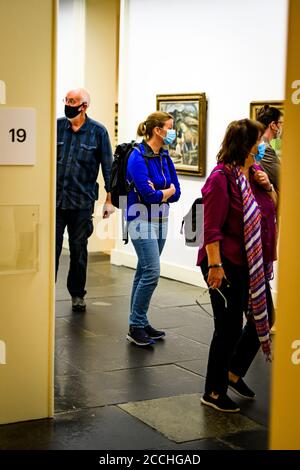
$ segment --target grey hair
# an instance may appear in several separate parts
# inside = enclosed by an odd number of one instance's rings
[[[80,88],[72,90],[75,94],[80,96],[82,102],[87,103],[87,106],[91,105],[90,104],[90,96],[88,92],[83,88]]]

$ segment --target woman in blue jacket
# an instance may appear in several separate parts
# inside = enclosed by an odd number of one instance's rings
[[[139,148],[135,148],[129,158],[127,168],[127,179],[132,188],[128,195],[127,210],[128,231],[138,257],[138,261],[131,294],[128,340],[140,346],[146,346],[155,343],[154,339],[159,339],[165,336],[165,332],[154,329],[149,323],[147,314],[151,298],[157,285],[160,274],[160,256],[166,240],[168,224],[169,203],[178,201],[180,194],[180,187],[174,165],[167,150],[163,146],[172,143],[175,139],[176,133],[173,127],[173,116],[163,112],[154,112],[147,119],[138,126],[137,135],[143,137],[143,141],[139,144]]]

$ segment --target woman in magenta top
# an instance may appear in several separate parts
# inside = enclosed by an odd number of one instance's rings
[[[269,360],[271,354],[269,332],[273,322],[273,307],[269,283],[272,276],[272,263],[276,257],[276,210],[277,196],[266,174],[256,162],[263,158],[264,144],[260,142],[264,131],[263,126],[256,121],[244,119],[230,123],[228,127],[220,150],[217,157],[218,164],[208,178],[202,190],[204,209],[204,244],[198,254],[198,262],[209,288],[214,316],[215,329],[210,348],[205,389],[201,402],[222,412],[236,412],[240,409],[227,395],[228,387],[241,397],[254,400],[255,394],[242,379],[250,366],[260,346]],[[247,321],[243,329],[243,315],[245,311]]]

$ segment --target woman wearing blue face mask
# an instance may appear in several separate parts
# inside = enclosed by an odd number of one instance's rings
[[[168,224],[169,204],[178,201],[180,194],[180,188],[174,165],[165,146],[170,144],[176,139],[176,132],[173,128],[173,116],[163,112],[156,112],[149,115],[147,119],[138,126],[137,133],[144,140],[132,152],[128,160],[126,177],[131,189],[128,195],[127,202],[126,216],[128,224],[128,231],[138,257],[138,261],[131,294],[129,324],[128,341],[132,342],[139,346],[146,346],[154,344],[155,340],[165,337],[165,332],[157,330],[150,325],[147,316],[150,300],[157,285],[160,274],[160,256],[166,240]]]

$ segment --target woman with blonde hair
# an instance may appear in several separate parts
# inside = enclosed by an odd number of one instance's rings
[[[169,204],[178,201],[180,194],[180,188],[174,165],[165,146],[172,143],[176,137],[176,133],[173,127],[173,116],[163,112],[156,112],[151,114],[138,126],[137,134],[144,139],[132,152],[128,160],[127,171],[127,180],[131,188],[127,200],[126,216],[128,224],[128,231],[138,258],[138,262],[131,292],[128,340],[139,346],[146,346],[154,344],[155,340],[165,337],[165,332],[157,330],[150,325],[147,316],[150,300],[157,285],[160,274],[160,256],[166,240],[168,224]]]

